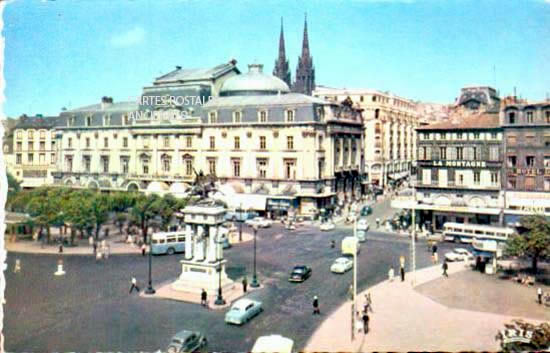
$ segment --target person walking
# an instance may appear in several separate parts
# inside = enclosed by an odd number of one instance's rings
[[[246,276],[245,276],[242,281],[243,291],[245,293],[247,293],[247,285],[248,285]]]
[[[368,314],[365,310],[365,313],[364,311],[362,317],[364,332],[364,334],[367,334],[369,330],[369,323],[370,319]]]
[[[401,281],[404,282],[405,280],[405,270],[403,266],[401,266],[400,269]]]
[[[139,294],[140,290],[138,286],[137,285],[137,281],[135,277],[132,277],[131,281],[131,285],[129,293],[130,295],[135,288]]]
[[[443,272],[442,276],[448,277],[447,271],[448,269],[448,265],[446,260],[445,260],[442,266]]]
[[[94,243],[92,235],[91,237],[90,235],[88,239],[89,241],[89,245],[92,246],[93,246]]]
[[[316,296],[314,296],[313,303],[313,315],[317,314],[318,316],[320,313],[318,297]]]
[[[201,305],[205,307],[207,307],[207,293],[204,288],[203,290],[202,288],[201,297]]]
[[[96,254],[97,250],[97,242],[93,241],[93,253]]]
[[[146,246],[144,242],[141,247],[142,256],[145,256],[146,252]]]
[[[542,298],[543,294],[542,289],[541,287],[538,287],[537,291],[538,301],[539,305],[542,304]]]
[[[19,273],[21,270],[21,264],[20,259],[16,259],[15,262],[15,264],[13,272],[15,273]]]
[[[59,247],[59,251],[57,252],[62,253],[63,253],[63,243],[60,243]]]
[[[388,278],[390,282],[393,282],[394,276],[394,271],[393,267],[390,267],[389,271],[388,272]]]

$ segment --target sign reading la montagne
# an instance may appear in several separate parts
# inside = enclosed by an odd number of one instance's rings
[[[485,168],[486,166],[486,161],[482,161],[460,160],[440,160],[438,161],[433,161],[433,166],[455,167],[464,167],[481,168]]]

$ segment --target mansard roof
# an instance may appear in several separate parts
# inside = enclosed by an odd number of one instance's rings
[[[50,129],[62,125],[65,120],[59,116],[51,116],[47,117],[37,116],[31,117],[22,117],[19,123],[15,127],[15,129]]]
[[[175,70],[168,73],[155,79],[154,84],[160,84],[172,82],[192,81],[213,80],[229,72],[234,70],[238,73],[240,73],[236,66],[236,60],[231,60],[230,62],[216,66],[212,68],[205,68],[183,69],[177,65],[176,70]]]
[[[443,130],[460,130],[483,129],[494,129],[500,127],[499,120],[499,113],[480,113],[463,118],[460,120],[449,120],[428,125],[417,128],[418,131]]]
[[[238,96],[232,96],[218,97],[214,98],[204,105],[204,109],[209,109],[221,107],[263,106],[292,105],[297,105],[320,104],[326,105],[330,103],[320,99],[298,93],[288,93],[286,94]]]
[[[138,102],[134,101],[127,101],[123,102],[117,102],[104,104],[100,103],[90,105],[73,109],[62,113],[62,114],[67,113],[73,113],[88,112],[92,113],[99,112],[117,112],[134,111],[138,109]]]

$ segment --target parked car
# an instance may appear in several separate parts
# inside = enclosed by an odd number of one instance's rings
[[[335,225],[331,222],[325,222],[320,225],[320,230],[323,231],[329,231],[335,229]]]
[[[205,347],[206,347],[207,343],[207,339],[199,332],[183,330],[176,334],[172,337],[171,341],[166,350],[169,353],[189,352],[193,352]]]
[[[245,225],[246,224],[250,226],[255,226],[255,225],[262,228],[267,228],[271,226],[272,225],[272,221],[263,217],[254,217],[253,219],[249,219],[245,221]]]
[[[445,254],[445,259],[448,261],[463,261],[471,259],[473,259],[473,255],[467,250],[463,248],[456,248],[451,252],[449,252]]]
[[[357,230],[356,235],[357,238],[359,242],[366,242],[367,230]]]
[[[263,311],[262,303],[258,301],[247,299],[240,299],[233,304],[230,310],[226,313],[225,318],[225,322],[233,324],[240,325],[244,324]]]
[[[360,218],[357,222],[357,230],[363,230],[368,231],[370,226],[365,218]]]
[[[289,280],[291,282],[303,282],[308,278],[311,276],[312,270],[310,267],[303,265],[299,265],[294,267],[290,275]]]
[[[337,258],[331,266],[330,270],[334,273],[344,273],[349,270],[353,267],[353,262],[350,258],[346,257],[339,257],[341,258]]]
[[[373,213],[372,207],[367,205],[362,208],[360,212],[360,216],[364,217],[369,215]]]

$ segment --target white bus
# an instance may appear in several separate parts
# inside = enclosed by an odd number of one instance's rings
[[[161,254],[166,254],[171,255],[177,252],[185,252],[185,231],[179,231],[177,232],[161,232],[152,234],[152,243],[151,250],[152,254],[156,255]]]
[[[461,242],[464,243],[472,243],[473,239],[482,240],[495,240],[499,242],[503,242],[509,239],[510,236],[516,232],[512,228],[507,228],[482,225],[447,222],[444,224],[443,231],[443,236],[446,241],[453,241],[457,243]]]

